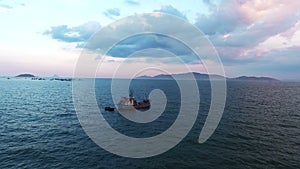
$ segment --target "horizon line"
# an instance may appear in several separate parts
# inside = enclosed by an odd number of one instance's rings
[[[212,76],[216,75],[217,76],[221,76],[227,78],[225,79],[230,79],[242,77],[246,77],[265,78],[271,78],[277,80],[288,82],[300,82],[300,79],[296,79],[288,78],[290,79],[275,78],[271,76],[265,76],[247,75],[241,75],[232,77],[228,76],[224,76],[216,74],[210,74],[201,72],[197,72],[193,71],[191,72],[180,73],[168,74],[149,75],[143,75],[135,77],[107,77],[103,76],[87,77],[78,77],[74,78],[74,76],[65,76],[56,74],[50,75],[43,75],[45,76],[36,75],[32,73],[22,73],[15,75],[0,75],[1,78],[13,78],[19,75],[26,74],[33,75],[34,77],[47,78],[70,78],[74,79],[79,78],[93,79],[91,78],[102,79],[110,79],[114,78],[119,79],[133,79],[145,76],[148,76],[149,78],[153,78],[160,75],[180,75],[188,73],[195,73]]]

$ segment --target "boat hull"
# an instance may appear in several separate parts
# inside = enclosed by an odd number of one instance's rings
[[[118,107],[119,110],[132,110],[145,109],[149,109],[150,108],[150,104],[146,103],[148,104],[144,104],[130,105],[123,105],[119,104]]]

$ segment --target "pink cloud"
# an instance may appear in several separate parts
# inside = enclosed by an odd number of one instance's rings
[[[245,62],[245,63],[252,62],[256,59],[259,60],[264,57],[269,56],[268,52],[270,52],[273,48],[277,48],[276,45],[284,49],[284,44],[288,41],[283,38],[272,38],[279,36],[291,39],[287,47],[299,45],[295,39],[295,34],[298,32],[300,24],[300,1],[290,0],[283,1],[281,0],[233,0],[231,1],[222,1],[220,5],[216,8],[211,8],[211,14],[205,16],[203,15],[198,18],[196,24],[200,29],[206,33],[212,42],[214,44],[222,59],[230,64],[238,62],[238,63]],[[280,40],[280,42],[274,42],[274,40]]]
[[[235,7],[243,21],[244,21],[249,24],[251,24],[261,20],[270,21],[271,21],[275,22],[283,19],[287,19],[287,17],[291,17],[299,11],[300,7],[300,1],[290,0],[284,0],[286,1],[278,0],[249,0],[242,2],[238,1],[234,1]]]

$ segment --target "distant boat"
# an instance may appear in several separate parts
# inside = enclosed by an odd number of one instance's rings
[[[144,109],[149,109],[151,105],[149,99],[145,99],[141,101],[137,102],[134,97],[133,94],[133,93],[131,90],[129,97],[130,98],[124,97],[122,97],[120,101],[117,105],[119,110],[127,110]]]
[[[52,78],[49,80],[53,81],[51,80],[60,81],[72,81],[72,79],[70,78]]]
[[[45,78],[33,77],[32,80],[47,80]]]
[[[111,107],[105,107],[105,111],[114,111],[115,108]]]

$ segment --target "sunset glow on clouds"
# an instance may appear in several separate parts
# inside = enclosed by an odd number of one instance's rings
[[[223,63],[226,75],[231,77],[242,75],[269,76],[281,79],[300,79],[300,1],[292,0],[236,0],[224,1],[216,0],[190,1],[186,2],[180,1],[144,1],[122,0],[114,2],[102,1],[53,1],[46,3],[34,1],[14,2],[4,0],[0,2],[0,16],[1,22],[0,75],[13,75],[24,72],[30,72],[41,75],[49,75],[58,74],[71,77],[77,59],[86,42],[96,31],[117,20],[131,15],[149,12],[161,12],[177,16],[191,23],[201,30],[216,48]],[[108,71],[102,75],[107,78],[111,75],[110,71],[122,61],[122,56],[125,52],[150,48],[160,48],[169,47],[179,57],[183,58],[184,62],[192,67],[194,71],[205,72],[200,62],[195,62],[192,55],[188,53],[175,42],[165,41],[163,37],[150,36],[148,37],[137,37],[119,44],[106,61],[104,66]],[[161,64],[167,67],[176,67],[176,63],[165,57]],[[143,64],[150,66],[158,64],[150,61],[149,56]],[[130,65],[141,64],[138,60],[125,63]],[[130,28],[123,28],[120,30],[134,29],[134,26]],[[208,62],[213,66],[211,62],[203,60],[203,62]]]

